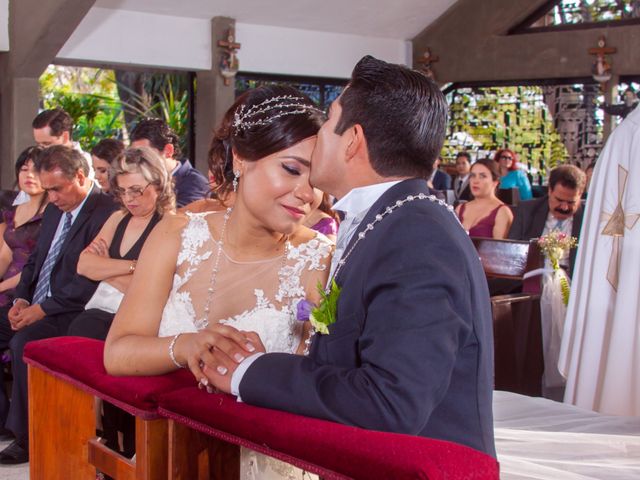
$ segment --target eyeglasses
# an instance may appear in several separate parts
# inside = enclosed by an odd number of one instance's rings
[[[498,158],[501,160],[513,160],[513,157],[506,155],[502,155]]]
[[[145,187],[135,186],[128,189],[124,189],[118,188],[114,189],[114,194],[118,197],[123,198],[127,196],[132,199],[135,199],[143,195],[145,191],[151,183],[148,183]]]

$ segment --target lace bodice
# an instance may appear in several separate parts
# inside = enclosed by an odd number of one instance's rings
[[[212,294],[208,289],[212,284],[212,273],[218,253],[219,244],[212,234],[214,217],[224,212],[187,213],[188,221],[182,232],[182,239],[172,286],[162,317],[158,336],[170,336],[182,332],[194,332],[206,327],[211,322],[220,322],[244,331],[255,331],[261,338],[268,352],[295,352],[301,340],[302,324],[296,320],[296,304],[310,288],[314,289],[318,271],[324,270],[332,247],[331,242],[321,234],[306,242],[296,246],[288,244],[285,257],[281,254],[268,259],[250,262],[239,262],[230,257],[222,249]],[[209,302],[209,316],[204,312]]]

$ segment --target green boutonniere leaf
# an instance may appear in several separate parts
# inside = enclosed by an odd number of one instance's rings
[[[321,297],[320,304],[312,310],[309,319],[317,332],[324,334],[329,334],[328,326],[336,322],[337,305],[341,289],[337,284],[333,278],[329,292],[326,292],[319,281],[318,284],[318,290]]]

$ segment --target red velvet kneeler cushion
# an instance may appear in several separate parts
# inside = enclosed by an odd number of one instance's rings
[[[372,431],[331,422],[253,406],[237,402],[234,397],[222,394],[210,394],[195,387],[161,395],[159,413],[190,427],[233,444],[237,444],[282,460],[327,478],[384,479],[499,479],[498,463],[494,458],[468,447],[450,442],[407,435]]]
[[[189,371],[183,370],[160,376],[125,376],[119,377],[108,375],[104,368],[103,360],[104,342],[98,340],[78,337],[56,337],[30,342],[26,345],[24,351],[24,359],[26,363],[39,368],[77,387],[109,402],[136,416],[146,419],[157,418],[157,401],[160,394],[173,391],[196,384],[194,377]]]

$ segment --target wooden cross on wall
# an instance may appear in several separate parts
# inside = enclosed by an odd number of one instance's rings
[[[433,64],[439,61],[439,57],[436,55],[432,55],[430,48],[426,48],[425,52],[423,54],[423,58],[417,61],[417,63],[422,65],[421,70],[426,76],[432,79],[435,79],[435,74],[432,68]]]
[[[227,33],[226,40],[219,40],[216,45],[223,51],[222,58],[220,65],[220,72],[224,79],[224,83],[226,86],[230,85],[231,79],[234,78],[239,68],[239,62],[236,55],[237,51],[241,47],[240,43],[235,42],[235,33],[233,28],[230,28]]]
[[[598,42],[598,47],[588,49],[588,54],[597,56],[593,68],[593,78],[600,83],[603,88],[607,82],[611,77],[611,66],[607,59],[606,55],[611,54],[615,54],[618,50],[614,47],[606,47],[606,40],[604,36],[600,36]]]

